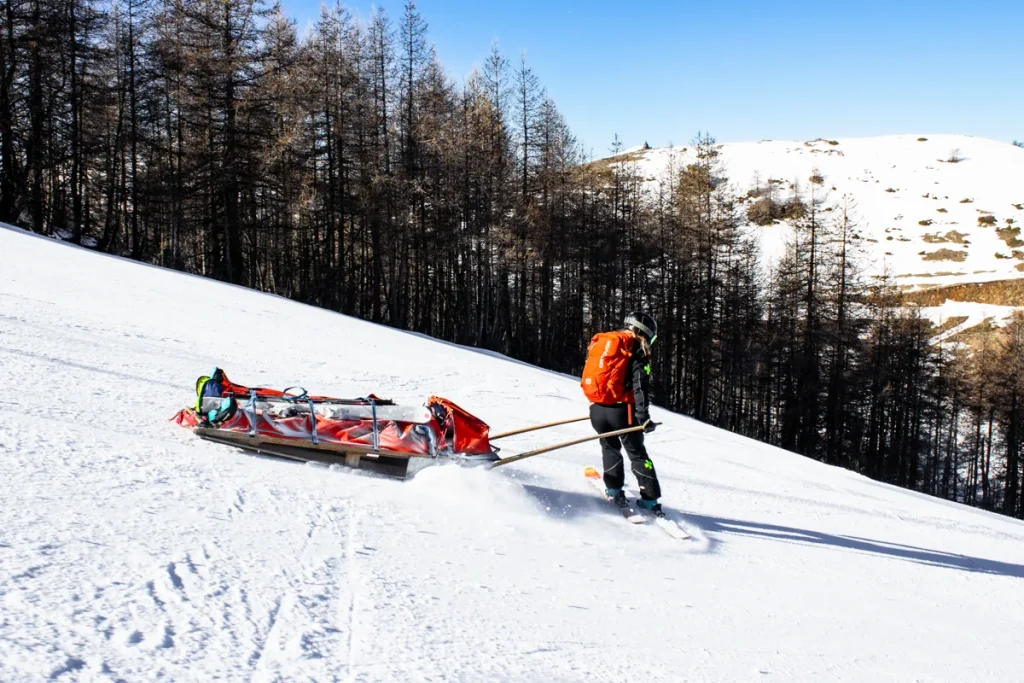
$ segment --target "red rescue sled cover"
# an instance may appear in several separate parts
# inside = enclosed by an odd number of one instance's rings
[[[299,396],[270,388],[252,388],[233,383],[221,372],[222,397],[234,399],[236,404],[233,414],[222,421],[216,420],[212,423],[206,417],[207,404],[202,405],[202,414],[191,408],[183,408],[172,419],[183,427],[208,429],[293,445],[297,447],[328,444],[351,448],[355,451],[374,452],[402,457],[432,457],[449,455],[494,456],[495,452],[489,441],[489,425],[445,398],[432,396],[423,407],[396,406],[393,402],[373,396],[357,399],[340,399],[324,396]],[[216,405],[222,398],[206,399]]]

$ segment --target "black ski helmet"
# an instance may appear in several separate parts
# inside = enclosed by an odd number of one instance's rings
[[[636,311],[627,315],[624,322],[626,327],[635,331],[646,339],[652,345],[657,337],[657,324],[653,317],[645,313]]]

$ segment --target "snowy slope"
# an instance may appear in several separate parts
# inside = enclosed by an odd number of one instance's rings
[[[1013,247],[1013,235],[1000,236],[996,229],[1019,228],[1024,222],[1024,149],[1006,143],[960,135],[905,135],[884,137],[801,142],[779,141],[721,144],[720,151],[729,179],[742,194],[775,179],[781,200],[789,197],[797,186],[806,198],[811,187],[809,179],[816,172],[825,178],[817,197],[827,192],[826,203],[842,207],[842,195],[850,197],[851,214],[864,256],[862,265],[869,274],[889,273],[901,285],[923,287],[1024,277],[1024,242]],[[661,177],[674,159],[677,169],[694,160],[693,147],[633,151],[624,156],[649,181]],[[772,226],[754,228],[761,237],[764,253],[770,258],[777,255],[791,228],[782,223]],[[960,162],[949,163],[953,150],[959,151]],[[978,223],[988,215],[995,224]],[[954,254],[936,254],[945,248]]]
[[[599,462],[595,445],[584,445],[492,471],[437,467],[405,482],[251,456],[198,440],[166,420],[189,399],[194,378],[217,363],[239,382],[303,385],[321,394],[362,395],[371,390],[404,402],[419,402],[433,392],[449,397],[501,429],[582,414],[587,408],[573,379],[234,287],[104,256],[0,228],[0,555],[0,681],[68,680],[623,681],[1018,681],[1024,665],[1019,636],[1024,616],[1024,524],[887,486],[660,411],[654,416],[665,424],[647,441],[664,483],[666,508],[683,513],[696,538],[681,544],[653,527],[630,527],[585,484],[582,469]],[[586,433],[584,424],[509,439],[507,453]]]

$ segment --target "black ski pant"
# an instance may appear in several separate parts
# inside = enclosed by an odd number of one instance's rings
[[[607,488],[616,489],[623,487],[625,478],[623,458],[621,452],[622,445],[631,461],[633,473],[638,483],[642,498],[651,500],[661,497],[660,485],[653,464],[646,453],[643,431],[636,431],[616,437],[604,438],[600,439],[603,458],[603,480]],[[637,425],[632,405],[626,404],[604,405],[593,403],[590,407],[590,418],[593,427],[599,434],[628,428]]]

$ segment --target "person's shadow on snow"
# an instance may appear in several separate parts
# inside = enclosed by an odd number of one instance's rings
[[[837,535],[806,529],[742,520],[696,514],[666,507],[669,516],[680,521],[689,529],[699,529],[709,542],[706,553],[715,553],[727,542],[730,535],[757,537],[779,542],[830,547],[835,549],[888,557],[920,564],[963,571],[1024,578],[1024,565],[963,555],[881,540],[853,536]],[[560,490],[532,484],[523,484],[524,491],[537,500],[544,512],[553,517],[565,520],[596,514],[619,515],[615,509],[603,502],[594,494]]]
[[[680,517],[702,529],[712,541],[710,552],[714,552],[715,543],[730,534],[759,537],[790,543],[830,546],[839,549],[876,555],[881,555],[925,565],[964,571],[1024,578],[1024,565],[963,555],[898,543],[855,536],[836,535],[810,530],[743,520],[714,517],[683,512]]]

